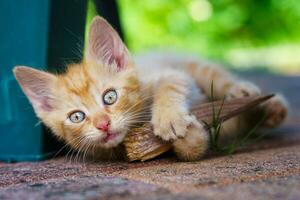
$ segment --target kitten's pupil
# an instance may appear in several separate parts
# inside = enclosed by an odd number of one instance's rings
[[[72,113],[71,113],[69,117],[70,121],[74,123],[78,123],[83,121],[85,118],[85,113],[84,113],[81,111],[76,111]]]
[[[111,89],[112,90],[108,90],[105,94],[104,92],[103,99],[104,104],[109,105],[111,105],[115,103],[117,99],[118,98],[117,93],[115,90]]]

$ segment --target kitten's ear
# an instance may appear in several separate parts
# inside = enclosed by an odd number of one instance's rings
[[[116,64],[119,69],[124,69],[128,64],[130,57],[129,53],[126,47],[123,43],[117,32],[116,32],[106,20],[96,15],[92,21],[89,32],[86,59],[88,61],[100,62],[111,65],[112,64]]]
[[[45,112],[51,111],[54,108],[51,104],[53,99],[52,88],[57,78],[53,75],[49,73],[37,70],[32,68],[22,66],[18,66],[13,69],[13,72],[15,76],[23,91],[29,99],[33,106],[35,111],[38,113],[42,111]]]

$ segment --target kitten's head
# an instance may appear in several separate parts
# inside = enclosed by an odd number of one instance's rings
[[[112,27],[103,19],[99,17],[95,17],[91,25],[89,36],[89,41],[84,61],[80,64],[74,64],[68,67],[67,73],[59,75],[55,75],[27,67],[15,67],[14,72],[15,76],[27,97],[28,97],[38,117],[57,135],[75,148],[79,149],[88,145],[101,148],[109,148],[117,146],[123,139],[131,126],[132,120],[140,108],[140,100],[139,83],[138,78],[128,51],[118,35]]]

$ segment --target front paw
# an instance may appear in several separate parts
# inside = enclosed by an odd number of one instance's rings
[[[176,138],[183,138],[186,134],[188,126],[190,125],[193,119],[192,118],[188,113],[187,111],[181,111],[177,109],[179,108],[170,108],[166,109],[157,109],[157,110],[153,112],[152,119],[152,124],[154,128],[154,134],[159,137],[166,141],[178,139]]]
[[[259,88],[254,84],[250,82],[246,81],[241,81],[237,83],[236,83],[230,87],[226,95],[226,99],[232,99],[245,97],[250,96],[255,96],[261,94],[261,92]]]

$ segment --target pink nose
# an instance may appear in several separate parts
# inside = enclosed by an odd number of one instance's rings
[[[110,120],[108,118],[104,118],[106,119],[102,119],[97,125],[96,128],[105,132],[106,132],[109,130]]]

